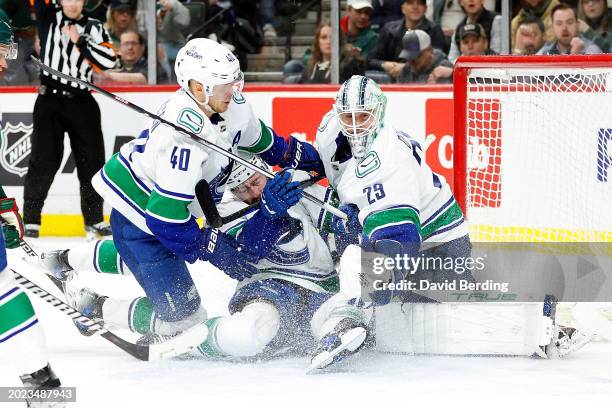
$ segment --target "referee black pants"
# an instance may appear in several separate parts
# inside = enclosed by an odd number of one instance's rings
[[[38,95],[33,112],[33,122],[32,145],[28,171],[24,184],[24,224],[40,224],[43,205],[55,175],[60,167],[63,155],[64,133],[68,132],[71,147],[75,158],[78,178],[80,183],[81,211],[84,217],[85,225],[93,225],[103,220],[103,200],[95,191],[91,184],[91,178],[104,164],[105,160],[100,111],[97,103],[91,95],[69,97],[52,95]]]

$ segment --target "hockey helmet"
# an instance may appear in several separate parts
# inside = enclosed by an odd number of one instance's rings
[[[240,163],[234,162],[231,173],[226,183],[226,188],[232,190],[239,186],[253,176],[256,172]],[[259,156],[251,154],[240,154],[240,157],[261,168],[265,170],[269,170],[269,168],[263,161]]]
[[[204,87],[206,98],[204,104],[208,104],[208,100],[213,94],[214,85],[234,84],[234,91],[241,91],[244,84],[244,77],[238,60],[230,50],[221,44],[206,38],[198,38],[188,41],[179,51],[175,63],[175,72],[179,86],[184,90],[189,93],[189,81],[194,80],[202,84]]]
[[[383,123],[386,105],[386,98],[375,81],[364,76],[354,75],[343,83],[336,97],[333,107],[343,133],[350,145],[352,154],[356,159],[362,158],[382,127]]]

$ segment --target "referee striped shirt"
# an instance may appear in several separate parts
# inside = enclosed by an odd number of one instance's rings
[[[108,33],[100,21],[83,15],[78,21],[65,16],[56,0],[29,0],[33,3],[36,14],[41,47],[41,58],[44,64],[61,72],[86,81],[91,82],[94,70],[106,70],[115,67],[117,57]],[[85,92],[86,88],[76,83],[64,80],[41,70],[41,84],[59,89],[74,91],[81,90]],[[75,25],[80,35],[79,40],[74,44],[69,37],[61,31],[63,26]]]

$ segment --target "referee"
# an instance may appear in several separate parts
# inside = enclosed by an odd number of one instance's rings
[[[88,237],[111,235],[110,225],[103,221],[103,200],[91,186],[91,177],[105,164],[104,147],[99,106],[86,88],[42,71],[39,92],[33,111],[33,123],[32,146],[28,172],[24,183],[24,213],[25,235],[29,237],[39,237],[42,208],[55,175],[62,163],[64,132],[68,133],[72,150],[74,154],[80,187],[81,207]],[[84,0],[29,0],[34,3],[41,46],[41,59],[47,65],[66,74],[91,82],[93,70],[106,70],[114,67],[117,58],[108,35],[101,22],[83,15]]]

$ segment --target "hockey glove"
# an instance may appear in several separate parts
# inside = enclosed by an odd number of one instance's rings
[[[291,182],[291,172],[281,172],[276,174],[274,178],[268,181],[261,196],[260,208],[265,217],[272,219],[283,217],[287,214],[287,210],[298,202],[302,197],[303,193],[303,189],[299,187],[300,182]]]
[[[258,270],[252,265],[258,261],[257,256],[253,254],[231,236],[222,232],[215,228],[207,228],[203,230],[203,247],[200,255],[200,259],[211,263],[232,278],[241,281],[252,276]]]
[[[363,230],[358,218],[359,209],[356,205],[352,204],[344,205],[338,208],[342,211],[348,216],[348,221],[335,215],[332,215],[331,226],[333,232],[338,235],[359,233]]]
[[[23,220],[19,214],[15,199],[13,198],[2,198],[0,201],[0,217],[2,217],[3,223],[2,225],[6,248],[12,249],[18,247],[24,231]]]

